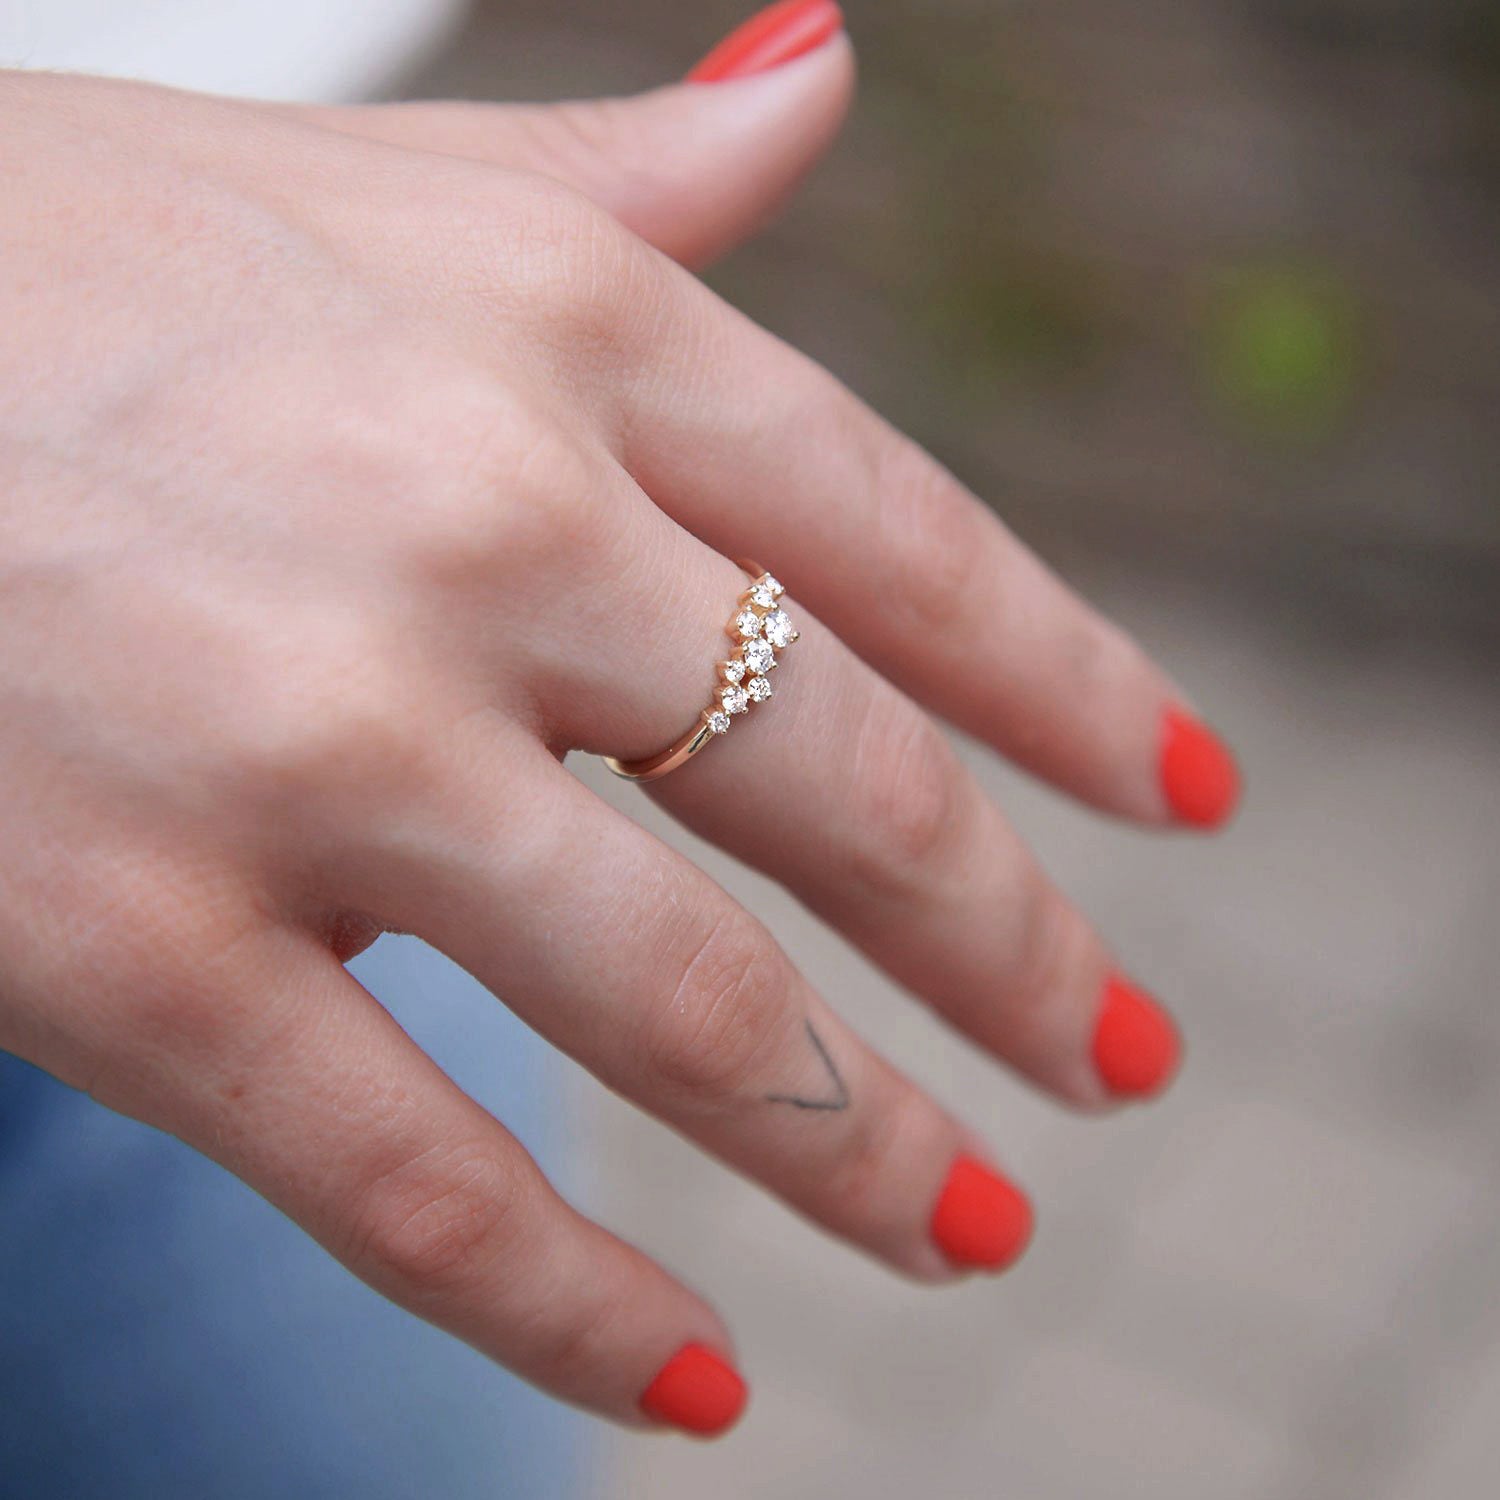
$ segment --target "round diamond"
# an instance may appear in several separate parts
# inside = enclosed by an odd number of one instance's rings
[[[719,695],[723,707],[729,714],[734,715],[746,712],[748,705],[748,697],[745,689],[737,685],[730,685],[722,689]]]
[[[730,720],[728,715],[721,711],[710,711],[706,717],[706,722],[712,733],[717,735],[726,733],[730,726]]]
[[[757,703],[765,701],[772,696],[772,687],[765,676],[755,676],[750,678],[746,686],[746,690],[750,699]]]
[[[766,639],[776,648],[782,648],[797,640],[799,635],[785,611],[779,608],[764,618],[763,626]]]
[[[720,663],[720,671],[725,681],[737,685],[743,678],[746,672],[746,662],[738,658],[732,658]]]
[[[736,617],[734,627],[740,636],[749,639],[759,635],[762,627],[762,617],[758,615],[752,610],[747,608],[741,611]]]
[[[769,575],[765,575],[750,587],[749,596],[754,605],[769,609],[775,605],[777,599],[784,591],[781,585]]]
[[[776,665],[774,652],[771,645],[763,639],[756,639],[747,643],[743,650],[744,663],[753,674],[762,674],[771,669]]]

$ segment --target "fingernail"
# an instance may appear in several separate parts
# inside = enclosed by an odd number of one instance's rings
[[[769,70],[814,50],[843,28],[843,15],[835,0],[778,0],[750,18],[721,41],[687,75],[687,82],[712,82],[744,77]]]
[[[1181,1056],[1181,1043],[1172,1019],[1149,995],[1117,974],[1106,981],[1093,1041],[1093,1058],[1098,1074],[1112,1094],[1122,1097],[1146,1097],[1161,1092],[1176,1071]]]
[[[977,1160],[963,1154],[955,1160],[935,1206],[931,1221],[931,1235],[948,1260],[957,1266],[1001,1270],[1019,1258],[1031,1237],[1034,1215],[1028,1199],[1014,1185]]]
[[[1171,809],[1181,821],[1204,828],[1220,827],[1232,813],[1239,797],[1240,779],[1235,760],[1221,740],[1199,721],[1175,707],[1164,714],[1160,759],[1161,788]]]
[[[639,1404],[645,1414],[655,1420],[701,1436],[717,1435],[733,1424],[744,1409],[748,1393],[742,1377],[723,1357],[702,1344],[691,1343],[684,1346],[666,1362],[641,1397]]]

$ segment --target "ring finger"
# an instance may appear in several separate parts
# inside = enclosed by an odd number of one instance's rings
[[[1085,1106],[1158,1091],[1174,1072],[1179,1046],[1172,1023],[1149,996],[1121,976],[1089,923],[1057,890],[927,716],[790,599],[802,636],[767,682],[775,698],[731,719],[731,733],[685,768],[649,783],[653,795],[694,830],[780,881],[976,1042],[1068,1101]],[[591,690],[561,693],[552,707],[568,743],[631,757],[662,749],[710,698],[714,658],[743,653],[721,631],[747,581],[742,572],[652,509],[636,529],[660,588],[640,591],[638,628],[622,631],[632,659]],[[611,665],[607,646],[591,654],[596,665]]]

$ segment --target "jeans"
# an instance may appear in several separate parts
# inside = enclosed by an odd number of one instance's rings
[[[0,1053],[0,1500],[527,1500],[564,1500],[579,1493],[589,1456],[589,1421],[530,1389],[476,1353],[388,1303],[358,1282],[257,1195],[176,1140],[112,1113],[8,1054]],[[557,1074],[548,1050],[468,977],[412,939],[387,937],[350,966],[424,1048],[555,1172],[559,1133],[547,1105]]]

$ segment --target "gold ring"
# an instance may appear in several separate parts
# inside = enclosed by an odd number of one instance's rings
[[[617,776],[636,781],[656,779],[680,767],[716,738],[729,732],[733,718],[772,698],[769,674],[777,665],[777,655],[800,636],[780,603],[785,588],[756,564],[742,559],[738,564],[752,580],[740,597],[725,631],[736,644],[735,650],[715,667],[719,685],[696,725],[664,751],[644,759],[626,762],[606,755],[604,762]]]

